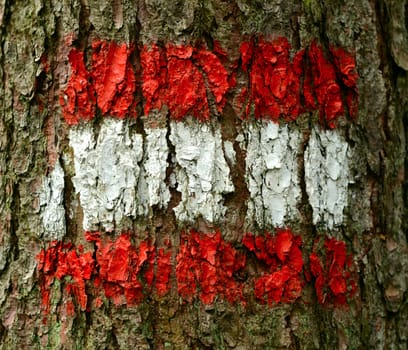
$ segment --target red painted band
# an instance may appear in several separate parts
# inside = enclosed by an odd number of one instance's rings
[[[88,310],[88,295],[85,287],[87,283],[93,281],[94,290],[93,297],[99,305],[103,296],[117,305],[126,304],[130,306],[140,304],[148,294],[156,293],[160,298],[171,291],[171,275],[176,278],[178,295],[189,303],[198,297],[205,304],[212,304],[217,296],[231,303],[240,303],[244,305],[251,296],[244,293],[244,286],[252,284],[254,298],[261,303],[267,303],[272,306],[282,303],[292,303],[301,297],[302,290],[306,282],[314,282],[318,303],[328,306],[345,306],[347,300],[353,297],[357,289],[357,279],[351,255],[346,253],[346,246],[344,242],[329,238],[316,240],[313,250],[309,257],[309,266],[305,268],[301,250],[301,238],[287,229],[277,231],[276,235],[266,234],[262,236],[245,235],[242,242],[243,247],[237,249],[231,244],[222,239],[220,232],[206,234],[193,231],[182,235],[174,266],[172,262],[173,253],[168,245],[158,248],[146,239],[137,246],[131,243],[131,233],[123,233],[114,240],[104,238],[97,232],[85,234],[88,241],[95,243],[95,254],[89,252],[83,253],[83,247],[54,241],[37,255],[38,267],[41,282],[42,306],[45,313],[49,311],[51,287],[55,279],[62,280],[69,276],[71,281],[66,285],[66,293],[73,296],[82,311]],[[249,259],[262,274],[249,276],[245,283],[238,275],[248,273],[247,268]]]
[[[233,107],[240,118],[248,118],[254,109],[254,116],[259,119],[282,120],[289,122],[297,119],[302,113],[318,110],[321,122],[331,128],[335,127],[337,119],[345,115],[346,108],[349,116],[356,118],[358,103],[356,63],[353,56],[341,48],[332,48],[327,52],[313,41],[309,47],[299,51],[291,57],[291,48],[288,39],[281,37],[271,41],[261,37],[255,37],[240,46],[241,57],[239,61],[226,66],[222,64],[227,58],[225,51],[217,45],[213,52],[199,45],[193,46],[168,44],[163,48],[155,44],[143,47],[140,55],[142,71],[137,85],[141,86],[144,99],[144,112],[147,116],[152,109],[160,110],[166,106],[172,119],[181,120],[187,116],[192,116],[201,121],[209,120],[210,115],[221,114],[230,94]],[[71,76],[60,100],[66,122],[71,126],[92,119],[95,115],[96,105],[103,115],[121,118],[136,116],[136,79],[131,62],[132,49],[125,44],[103,41],[95,41],[92,45],[92,64],[89,72],[85,67],[84,53],[74,49],[70,53]],[[246,83],[240,83],[240,88],[235,87],[237,72]],[[214,103],[216,110],[209,110]]]

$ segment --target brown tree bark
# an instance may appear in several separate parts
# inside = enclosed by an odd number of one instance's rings
[[[407,221],[408,195],[407,169],[408,95],[408,0],[351,1],[339,0],[257,0],[215,1],[114,0],[110,1],[84,0],[0,0],[0,102],[0,348],[5,349],[252,349],[406,349],[408,340],[408,309],[407,298],[408,272]],[[358,292],[343,308],[329,307],[319,304],[313,282],[305,284],[301,298],[292,303],[267,306],[250,299],[245,306],[218,300],[208,306],[197,299],[190,303],[182,301],[178,294],[175,276],[171,277],[171,292],[165,296],[147,295],[138,306],[117,305],[107,298],[99,308],[90,307],[94,299],[89,296],[87,312],[76,305],[74,316],[63,311],[68,299],[64,290],[69,281],[55,279],[51,288],[50,312],[45,319],[41,304],[41,273],[36,255],[55,238],[78,245],[83,243],[85,251],[94,251],[94,244],[85,240],[80,197],[74,189],[73,178],[75,174],[68,127],[64,121],[59,101],[70,75],[68,55],[73,46],[84,51],[89,65],[93,39],[111,40],[136,45],[131,58],[138,80],[141,75],[140,53],[142,46],[157,43],[191,44],[201,40],[211,50],[216,42],[227,52],[229,61],[239,60],[239,44],[253,35],[286,37],[294,51],[305,48],[314,40],[327,51],[332,47],[340,47],[355,54],[358,76],[358,118],[346,118],[337,128],[352,150],[349,166],[348,198],[342,223],[332,228],[315,224],[304,181],[300,183],[299,217],[290,221],[291,228],[302,237],[305,266],[316,238],[320,233],[346,242],[349,253],[353,255],[358,277]],[[233,106],[231,94],[218,120],[223,140],[232,142],[236,156],[236,163],[228,162],[235,190],[224,197],[225,215],[211,223],[200,217],[189,223],[179,222],[172,211],[180,201],[180,193],[171,187],[169,207],[163,209],[153,208],[153,216],[129,218],[118,224],[112,238],[125,228],[161,243],[169,236],[174,252],[171,260],[175,264],[181,233],[192,228],[205,232],[219,228],[224,239],[240,249],[243,235],[248,230],[260,232],[274,229],[273,225],[249,220],[246,216],[250,196],[245,178],[247,150],[240,148],[237,139],[246,124],[237,116]],[[65,228],[62,234],[45,234],[41,193],[44,180],[52,174],[56,163],[60,163],[64,172],[63,201]],[[304,176],[303,160],[312,131],[312,118],[304,117],[291,124],[290,129],[299,131],[304,140],[298,157],[300,174]],[[152,123],[142,112],[143,99],[139,82],[135,93],[141,102],[137,108],[139,117],[129,123],[130,130],[146,136],[145,130]],[[245,284],[259,267],[252,256],[244,273],[239,278]],[[167,128],[171,128],[164,114],[156,122]],[[86,281],[86,291],[92,296],[93,283]],[[177,151],[167,136],[172,157]],[[94,130],[99,130],[101,118],[93,123]],[[167,181],[174,164],[169,164]]]

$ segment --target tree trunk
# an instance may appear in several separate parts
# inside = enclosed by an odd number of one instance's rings
[[[404,0],[325,0],[255,1],[69,0],[1,0],[0,102],[0,343],[2,349],[70,348],[103,349],[299,349],[407,349],[408,336],[407,164],[408,86],[408,2]]]

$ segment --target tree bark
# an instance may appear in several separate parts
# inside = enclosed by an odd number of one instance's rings
[[[404,0],[357,1],[329,0],[252,1],[74,0],[0,0],[0,102],[0,348],[5,349],[101,349],[282,349],[406,349],[408,338],[407,156],[408,108],[408,2]],[[300,105],[306,102],[306,66],[313,66],[313,46],[336,68],[336,49],[341,48],[356,60],[358,111],[353,118],[350,104],[335,122],[335,129],[320,123],[318,109],[302,111],[292,122],[256,120],[256,105],[244,119],[239,113],[237,98],[243,86],[255,89],[256,82],[248,83],[255,67],[257,48],[246,69],[241,43],[275,42],[281,37],[288,41],[291,68],[296,54],[304,50]],[[68,58],[73,49],[83,54],[89,84],[97,85],[98,76],[91,74],[96,42],[126,43],[129,52],[127,64],[135,76],[134,101],[124,119],[114,118],[113,101],[105,113],[101,96],[107,87],[88,93],[99,98],[90,121],[68,124],[63,101],[75,69]],[[203,79],[206,100],[198,114],[208,109],[209,121],[199,121],[193,116],[174,121],[177,104],[146,110],[146,64],[142,56],[156,45],[167,54],[173,46],[193,49],[192,59],[181,65]],[[233,252],[236,265],[244,255],[246,263],[225,280],[241,287],[244,301],[229,302],[220,291],[214,301],[204,302],[199,288],[190,299],[180,294],[181,248],[192,249],[192,232],[200,232],[200,245],[211,241],[217,229],[221,233],[214,259],[226,259],[218,253]],[[144,286],[142,299],[133,305],[122,295],[119,302],[97,283],[113,285],[113,276],[103,276],[102,250],[111,244],[111,252],[130,237],[132,247],[110,260],[132,261],[129,254],[140,254],[142,242],[150,242],[156,253],[153,264],[155,289],[168,260],[159,260],[160,254],[170,254],[170,281],[164,296]],[[290,237],[291,250],[300,236],[302,258],[301,295],[290,301],[261,303],[254,294],[254,281],[268,275],[267,265],[244,239],[247,232],[275,241],[273,260],[282,263],[288,258],[279,256],[277,237]],[[314,256],[329,260],[330,242],[346,247],[350,266],[344,267],[356,283],[355,291],[341,306],[318,296],[318,273],[310,266]],[[80,277],[61,272],[51,280],[40,254],[52,246],[62,248],[51,263],[62,264],[62,252],[75,252],[75,258],[90,259],[89,266],[82,259]],[[210,81],[213,73],[204,63],[214,56],[236,80],[225,93]],[[350,88],[338,69],[336,78],[344,105]],[[279,148],[282,165],[270,168],[258,160],[271,158]],[[325,185],[332,182],[338,192],[333,201]],[[280,198],[274,187],[288,181]],[[84,231],[101,232],[97,239],[85,235]],[[191,190],[193,181],[200,181],[202,190]],[[327,296],[336,292],[328,279]],[[189,159],[191,147],[201,155]],[[332,177],[330,162],[336,163],[336,175]],[[49,292],[48,311],[44,301],[44,291]],[[285,228],[294,236],[278,235]],[[269,169],[275,169],[267,186]],[[83,271],[91,265],[89,276]]]

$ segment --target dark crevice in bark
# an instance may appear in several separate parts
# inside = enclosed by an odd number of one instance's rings
[[[404,170],[405,180],[403,183],[403,193],[404,209],[405,207],[404,214],[403,212],[404,217],[402,225],[402,228],[405,233],[406,242],[408,242],[408,143],[406,140],[405,149],[405,153]],[[404,129],[405,139],[408,140],[408,106],[405,107],[407,107],[404,113],[403,118],[403,123]],[[408,295],[405,297],[408,298]]]
[[[294,6],[298,9],[293,12],[293,13],[290,19],[291,28],[292,32],[292,47],[297,51],[301,49],[300,27],[299,20],[301,14],[302,2],[298,1],[297,5]]]
[[[143,335],[147,344],[149,345],[150,349],[155,349],[155,343],[156,337],[155,326],[156,322],[159,323],[160,315],[159,311],[157,308],[157,306],[149,303],[144,303],[139,307],[139,311],[141,316],[141,332]],[[149,302],[153,302],[150,299]]]
[[[379,44],[379,49],[382,65],[382,70],[387,84],[386,88],[387,94],[388,110],[383,114],[382,127],[385,137],[385,142],[381,154],[382,168],[382,173],[380,177],[381,199],[381,230],[388,236],[396,238],[397,231],[403,229],[404,223],[404,219],[402,219],[402,225],[397,223],[398,218],[394,217],[393,213],[397,213],[400,208],[404,213],[404,198],[397,198],[400,186],[401,186],[403,195],[404,181],[399,180],[399,174],[398,163],[401,157],[406,158],[401,152],[406,146],[406,132],[404,132],[403,119],[406,112],[406,106],[404,106],[404,97],[399,95],[399,89],[398,82],[400,79],[407,80],[406,72],[397,65],[392,55],[392,44],[390,38],[393,34],[387,11],[387,7],[382,1],[376,3],[377,20],[382,40]],[[402,130],[403,134],[399,135]]]
[[[175,148],[171,142],[170,137],[171,130],[168,122],[168,131],[166,135],[167,144],[169,149],[168,157],[167,159],[168,165],[166,171],[166,183],[169,187],[170,195],[170,200],[168,204],[167,213],[170,213],[172,220],[176,220],[173,213],[173,209],[180,204],[181,200],[181,192],[177,191],[177,187],[178,183],[176,182],[172,188],[170,185],[170,178],[172,174],[177,166],[174,162]]]
[[[63,161],[61,165],[64,172],[64,194],[63,192],[64,199],[63,204],[65,212],[66,232],[66,238],[74,240],[78,236],[78,232],[81,231],[77,226],[76,218],[72,217],[71,218],[72,199],[75,198],[75,192],[72,181],[71,176],[67,175],[70,172],[66,168]]]
[[[139,42],[140,24],[137,19],[134,30],[135,33],[133,34],[134,38],[130,41],[129,45],[132,49],[129,61],[132,66],[133,70],[135,73],[135,78],[136,88],[134,93],[134,97],[136,102],[136,118],[139,119],[144,115],[144,103],[142,89],[142,76],[141,59],[140,54],[141,54]]]
[[[230,169],[230,174],[234,187],[234,192],[224,195],[224,204],[227,209],[225,220],[226,223],[231,222],[228,216],[235,210],[238,214],[238,218],[243,222],[233,222],[233,225],[228,225],[228,231],[232,231],[236,234],[232,236],[239,241],[241,240],[244,233],[242,230],[242,226],[247,210],[247,202],[249,198],[249,193],[245,179],[246,170],[245,151],[240,148],[239,144],[235,141],[238,134],[242,132],[242,128],[239,117],[235,113],[232,107],[228,103],[219,119],[223,143],[224,151],[225,155],[225,147],[224,142],[228,140],[233,144],[233,148],[235,152],[235,164],[230,163],[226,156],[227,163]]]
[[[0,25],[0,31],[3,33],[7,33],[7,29],[9,25],[9,23],[12,13],[11,14],[12,4],[13,0],[4,0],[4,4],[3,11],[4,11],[2,21]],[[2,47],[4,44],[5,40],[2,40]],[[1,36],[1,38],[4,38],[4,36]]]
[[[83,338],[85,339],[89,339],[88,335],[93,323],[92,313],[88,312],[84,312],[84,326],[82,331],[83,333]],[[87,290],[88,299],[86,309],[91,309],[94,298],[94,297],[90,291],[88,286],[86,285],[85,287]],[[94,252],[94,258],[96,261],[96,249]]]
[[[327,14],[328,10],[327,7],[330,6],[330,0],[326,5],[327,0],[326,1],[322,1],[321,6],[321,17],[319,25],[319,30],[320,44],[324,47],[326,52],[329,52],[328,48],[330,40],[327,34]]]
[[[302,230],[302,244],[306,249],[307,255],[311,252],[314,240],[318,236],[318,231],[316,226],[312,224],[313,220],[313,210],[310,204],[308,195],[306,189],[304,158],[305,152],[308,146],[311,131],[313,126],[310,117],[308,117],[306,122],[307,128],[300,130],[303,138],[302,142],[300,144],[300,148],[298,156],[298,171],[299,187],[301,191],[301,198],[298,204],[299,214],[300,212],[302,216],[301,220]]]
[[[11,15],[10,6],[9,1],[5,0],[4,11],[2,25],[0,25],[0,38],[2,38],[0,45],[0,60],[2,85],[1,86],[1,112],[0,116],[3,120],[4,127],[3,132],[7,132],[8,135],[10,135],[9,129],[6,125],[6,111],[5,91],[7,84],[5,70],[4,71],[6,60],[4,46],[6,42],[5,37],[7,35],[9,23]],[[5,144],[5,149],[2,150],[6,156],[9,154],[8,150],[11,143],[6,141]],[[10,138],[6,136],[6,140],[10,140]]]
[[[19,186],[15,183],[12,190],[13,192],[12,202],[10,203],[11,213],[10,241],[11,249],[10,248],[9,258],[13,261],[17,261],[19,257],[19,240],[18,235],[20,215],[20,199]]]
[[[384,149],[386,140],[382,140],[383,142],[382,147],[379,151],[379,155],[378,159],[379,163],[379,172],[374,179],[374,186],[377,187],[377,196],[375,206],[372,208],[379,208],[373,211],[381,213],[378,218],[375,216],[376,225],[374,226],[377,230],[377,232],[385,233],[387,230],[386,225],[387,215],[384,206],[384,200],[386,188],[384,180],[386,181],[387,171],[384,157],[387,157]],[[376,45],[380,60],[380,69],[385,79],[386,85],[389,81],[389,66],[387,65],[388,59],[392,59],[388,50],[387,43],[386,23],[384,23],[384,16],[386,16],[386,11],[384,3],[377,0],[374,5],[376,20],[376,25],[378,41],[377,45]],[[379,115],[379,123],[381,127],[382,136],[386,139],[390,138],[389,132],[387,129],[387,115],[388,111],[384,110]],[[391,93],[388,86],[386,90],[387,95],[386,98],[389,102]]]
[[[111,343],[110,345],[115,349],[120,349],[120,347],[117,337],[115,333],[115,329],[113,329],[110,333],[110,339]]]
[[[0,324],[0,344],[4,344],[3,343],[7,335],[7,331],[5,327],[3,325],[1,321]]]
[[[79,27],[78,36],[75,44],[82,50],[86,49],[88,46],[88,42],[89,36],[92,31],[92,26],[89,19],[90,15],[90,8],[88,4],[88,1],[84,0],[80,0],[81,8],[80,6],[79,19]]]
[[[206,13],[207,10],[204,3],[200,3],[200,6],[196,8],[194,15],[194,23],[191,29],[186,31],[186,34],[190,33],[194,39],[204,39],[207,45],[209,44],[211,48],[212,42],[211,33],[216,30],[217,26],[215,19],[211,14]]]

